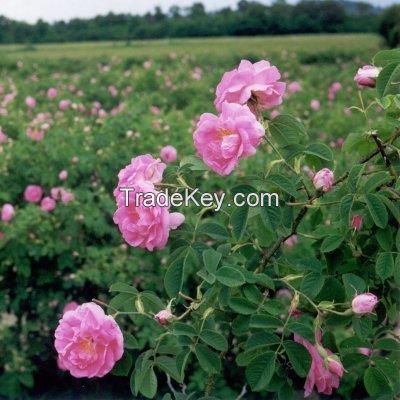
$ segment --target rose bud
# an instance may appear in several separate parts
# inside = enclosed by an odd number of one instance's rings
[[[317,189],[321,189],[325,192],[326,192],[330,191],[333,185],[334,179],[334,175],[332,171],[327,168],[323,168],[323,169],[319,171],[314,175],[313,180],[314,187]]]
[[[342,364],[338,358],[339,357],[333,356],[329,356],[326,361],[327,361],[327,365],[330,372],[340,377],[344,376],[343,375],[344,369]]]
[[[354,78],[354,80],[359,86],[366,87],[374,88],[376,84],[376,80],[382,68],[380,68],[370,65],[366,65],[358,69],[357,73]]]
[[[161,325],[167,325],[172,317],[174,316],[168,308],[157,313],[154,317],[155,320]]]
[[[364,293],[355,297],[352,302],[352,309],[355,314],[367,314],[372,312],[378,301],[377,297],[374,294],[370,293]]]
[[[359,348],[357,349],[358,353],[362,354],[368,357],[372,354],[372,349],[368,348]]]
[[[352,219],[351,226],[355,231],[359,231],[361,229],[363,221],[363,217],[360,215],[354,215]]]
[[[160,156],[162,160],[166,163],[170,163],[176,161],[177,157],[177,151],[173,146],[169,145],[164,147],[163,147],[160,152]]]

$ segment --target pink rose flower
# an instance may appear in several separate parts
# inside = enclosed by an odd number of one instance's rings
[[[57,89],[55,88],[49,88],[47,92],[47,97],[51,99],[55,98],[57,95]]]
[[[115,364],[123,356],[123,336],[121,331],[114,319],[110,316],[105,315],[103,310],[93,302],[83,304],[74,310],[68,311],[63,315],[55,332],[55,347],[58,354],[59,364],[62,368],[69,371],[71,375],[77,378],[86,377],[90,378],[97,377],[102,377],[111,371]]]
[[[342,86],[340,82],[335,82],[333,83],[332,83],[328,90],[328,99],[331,101],[335,100],[336,94],[340,89],[341,91]]]
[[[217,110],[221,113],[223,102],[242,104],[251,103],[252,108],[259,109],[269,109],[282,103],[282,97],[285,91],[286,84],[279,81],[281,75],[278,69],[267,61],[263,60],[253,64],[247,60],[242,60],[237,69],[225,73],[222,78],[216,89],[216,99],[214,103]]]
[[[311,100],[310,104],[310,108],[314,111],[318,111],[320,108],[320,104],[319,100],[315,99]]]
[[[68,172],[66,170],[62,170],[61,172],[60,170],[59,176],[58,174],[59,179],[63,181],[67,179],[68,177]]]
[[[68,203],[74,200],[75,198],[74,194],[73,193],[68,191],[64,189],[62,189],[60,195],[61,193],[61,202],[64,203]]]
[[[361,229],[363,222],[363,217],[360,215],[354,215],[352,219],[351,226],[353,230],[359,231]]]
[[[248,107],[237,104],[224,102],[222,105],[222,113],[218,116],[207,113],[201,116],[194,134],[194,144],[199,155],[208,166],[214,171],[220,175],[229,175],[237,165],[240,159],[254,155],[265,133],[263,126],[257,120],[255,116]]]
[[[31,139],[35,141],[40,141],[44,139],[44,132],[43,130],[35,129],[37,128],[28,127],[26,133],[27,136]]]
[[[323,168],[323,169],[319,171],[314,175],[313,180],[314,187],[318,190],[318,189],[322,189],[325,193],[326,192],[330,191],[333,185],[334,181],[334,175],[332,171],[327,168]]]
[[[63,111],[68,110],[71,104],[71,101],[69,100],[64,99],[59,102],[59,109]]]
[[[170,163],[176,161],[177,157],[177,151],[173,146],[169,145],[164,147],[163,147],[160,152],[160,156],[162,160],[166,163]]]
[[[7,143],[8,139],[8,137],[1,129],[0,127],[0,145],[3,144]]]
[[[121,193],[118,188],[125,187],[129,187],[134,184],[142,182],[148,182],[156,184],[161,182],[166,165],[159,159],[154,159],[151,155],[147,154],[145,155],[141,155],[132,159],[130,164],[128,165],[119,172],[118,177],[119,181],[117,187],[114,191],[114,196],[117,197]]]
[[[361,68],[359,68],[354,78],[354,80],[359,86],[363,87],[367,87],[374,88],[376,84],[376,81],[382,68],[379,68],[372,65],[366,65]]]
[[[1,220],[4,222],[8,222],[12,220],[14,216],[15,212],[14,207],[10,204],[7,203],[3,205],[1,209]]]
[[[290,236],[282,243],[286,246],[290,248],[295,246],[297,244],[298,240],[298,238],[296,234],[294,234]]]
[[[288,93],[293,94],[302,90],[301,84],[299,82],[295,81],[288,84],[287,89]]]
[[[170,230],[175,229],[183,223],[185,218],[183,214],[179,213],[170,213],[167,207],[162,207],[158,205],[147,206],[142,199],[138,199],[138,205],[136,202],[136,193],[157,193],[152,183],[143,181],[130,186],[135,192],[129,192],[128,203],[128,207],[126,207],[125,198],[125,193],[120,192],[116,197],[117,205],[117,209],[114,215],[114,221],[118,226],[123,237],[130,246],[144,248],[150,251],[164,248],[168,240]]]
[[[25,102],[26,106],[32,109],[33,108],[36,106],[36,102],[35,98],[34,98],[30,96],[28,96],[27,98],[26,96]]]
[[[50,197],[44,197],[41,202],[40,207],[42,211],[46,212],[50,212],[54,210],[56,206],[56,204],[55,200]]]
[[[37,185],[28,185],[25,190],[24,193],[24,197],[27,202],[38,203],[41,199],[43,195],[43,191],[41,187]]]
[[[157,322],[161,325],[166,325],[168,324],[170,319],[173,315],[170,310],[166,309],[157,313],[154,317]]]
[[[64,314],[68,311],[73,311],[79,307],[79,304],[74,301],[71,301],[64,306],[63,310],[63,314]]]
[[[344,370],[342,363],[335,357],[331,356],[327,358],[327,365],[330,372],[340,377],[340,378],[343,376]]]
[[[377,297],[374,294],[370,293],[364,293],[355,297],[352,301],[352,309],[355,314],[359,314],[361,315],[371,313],[374,309],[378,301]]]
[[[317,347],[298,335],[294,335],[294,340],[298,343],[302,344],[308,351],[310,354],[312,359],[311,366],[304,385],[305,392],[304,393],[304,397],[308,397],[312,392],[315,386],[318,392],[328,395],[331,395],[334,389],[338,388],[340,383],[340,378],[343,373],[343,369],[340,369],[338,365],[332,366],[332,370],[329,369],[329,364],[327,366],[325,361],[319,353]],[[332,354],[329,349],[324,349],[328,355]]]

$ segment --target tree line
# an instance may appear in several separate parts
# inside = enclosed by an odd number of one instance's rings
[[[111,40],[126,40],[164,38],[220,36],[263,35],[306,33],[365,32],[378,32],[381,22],[383,10],[363,2],[353,2],[346,0],[303,0],[293,5],[283,0],[277,0],[269,6],[255,1],[240,0],[235,8],[226,7],[214,12],[208,12],[200,1],[185,9],[174,5],[165,13],[159,6],[144,15],[116,14],[112,13],[89,19],[73,19],[69,21],[59,21],[51,24],[40,20],[33,24],[15,21],[0,16],[0,43],[32,43]]]

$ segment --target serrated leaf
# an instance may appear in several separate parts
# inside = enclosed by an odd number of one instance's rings
[[[345,222],[347,226],[350,226],[350,220],[351,210],[353,206],[355,197],[353,194],[347,194],[347,195],[343,197],[340,203],[340,213],[341,219]]]
[[[378,396],[390,392],[390,388],[389,381],[381,371],[374,367],[369,366],[364,375],[364,384],[367,391],[370,396]]]
[[[376,89],[379,97],[383,97],[390,94],[396,94],[400,92],[400,64],[395,62],[387,64],[380,73],[377,79],[376,85]]]
[[[394,271],[394,262],[392,254],[393,253],[387,252],[383,253],[380,253],[377,258],[375,268],[377,274],[382,280],[383,281],[392,276]]]
[[[212,274],[216,272],[217,268],[222,256],[222,254],[217,251],[213,249],[204,250],[202,254],[204,265],[207,271]]]
[[[277,186],[285,192],[292,196],[297,196],[296,188],[291,179],[284,175],[280,174],[270,174],[267,178],[267,182],[271,182],[275,185]]]
[[[290,115],[281,114],[269,122],[269,130],[273,138],[278,145],[282,147],[285,147],[289,145],[296,145],[300,143],[301,139],[307,136],[306,131],[304,125],[292,116]]]
[[[249,210],[249,206],[246,205],[242,207],[237,207],[232,213],[230,220],[230,225],[231,223],[232,227],[233,234],[236,240],[240,240],[243,236],[246,230],[246,227],[248,218]]]
[[[230,267],[222,267],[217,270],[217,271],[215,275],[217,280],[224,285],[230,287],[237,287],[242,285],[246,282],[245,278],[242,273],[238,270]]]
[[[200,344],[196,344],[194,351],[196,356],[202,369],[209,373],[212,372],[218,373],[221,368],[221,361],[219,356],[207,346]]]
[[[388,214],[385,206],[382,202],[380,198],[375,194],[365,194],[365,198],[368,210],[375,224],[376,225],[381,228],[385,228],[388,222]]]
[[[236,312],[240,314],[247,315],[253,314],[256,310],[257,308],[258,307],[246,299],[241,297],[232,297],[231,299],[230,297],[228,304],[231,309]]]
[[[301,291],[308,296],[312,298],[315,298],[323,287],[325,280],[325,276],[322,275],[318,273],[312,272],[311,272],[304,277],[301,288]]]
[[[283,324],[281,320],[275,317],[269,315],[263,314],[256,314],[251,317],[251,318],[249,326],[252,328],[269,329],[275,329],[279,327],[282,327]]]
[[[176,359],[166,356],[160,356],[155,359],[155,365],[165,372],[165,373],[169,375],[175,380],[180,383],[183,381],[177,367]]]
[[[135,288],[131,286],[124,283],[119,282],[112,285],[111,286],[109,290],[109,292],[116,292],[132,294],[137,294],[138,292],[139,291]]]
[[[262,354],[253,359],[246,368],[246,372],[245,372],[247,381],[253,391],[259,391],[266,387],[270,382],[272,377],[275,370],[276,354],[271,351]]]
[[[228,345],[227,341],[224,336],[221,335],[221,334],[214,331],[207,329],[203,329],[200,335],[200,339],[206,343],[208,345],[219,351],[227,351],[228,347]]]
[[[342,243],[344,241],[344,237],[341,235],[332,235],[325,237],[325,238],[322,243],[320,250],[324,253],[331,252],[338,248]]]
[[[304,151],[305,154],[312,155],[326,161],[332,161],[333,157],[332,151],[331,150],[328,146],[322,143],[313,143],[308,146]]]
[[[357,294],[362,293],[365,291],[366,287],[365,281],[360,277],[354,274],[350,273],[346,274],[342,274],[342,278],[346,293],[346,297],[350,300],[354,298]]]
[[[181,336],[181,335],[190,337],[197,336],[197,333],[195,329],[190,325],[180,322],[175,322],[173,326],[173,331],[174,335],[176,335]]]
[[[362,174],[365,168],[365,164],[359,164],[353,166],[350,171],[349,174],[347,181],[347,185],[350,192],[351,193],[356,193],[358,186],[360,180],[362,176]]]
[[[373,61],[374,65],[380,66],[382,67],[388,64],[393,63],[400,63],[400,49],[393,49],[389,50],[384,50],[380,51],[373,57]]]
[[[112,370],[112,375],[119,376],[128,376],[130,370],[133,362],[132,357],[129,353],[125,351],[122,358],[118,361]]]
[[[284,341],[283,345],[287,355],[292,366],[297,375],[301,377],[306,377],[310,369],[311,365],[311,357],[309,353],[304,346],[300,344],[293,341]]]
[[[207,223],[203,223],[199,228],[197,232],[205,234],[213,239],[220,240],[225,240],[228,238],[228,234],[226,228],[220,224],[215,222],[205,222]]]

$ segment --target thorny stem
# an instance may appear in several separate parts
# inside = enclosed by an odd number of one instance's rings
[[[278,250],[283,242],[291,236],[296,233],[299,225],[307,213],[309,207],[313,202],[315,200],[323,196],[326,193],[320,190],[319,190],[309,199],[309,203],[301,208],[292,226],[290,234],[285,236],[280,237],[272,246],[269,250],[265,250],[261,260],[260,265],[256,270],[257,274],[258,273],[262,272],[268,263],[271,258]],[[360,160],[358,164],[363,164],[369,161],[376,156],[380,152],[379,148],[378,148]],[[389,144],[393,143],[400,135],[400,129],[397,129],[391,138],[387,143],[381,143],[382,148]],[[344,181],[348,176],[350,172],[346,172],[336,180],[333,184],[333,186],[336,186]]]
[[[398,178],[397,174],[390,160],[387,155],[380,139],[375,131],[371,134],[376,144],[384,162],[389,171],[393,178],[392,182],[391,184],[395,183]]]

